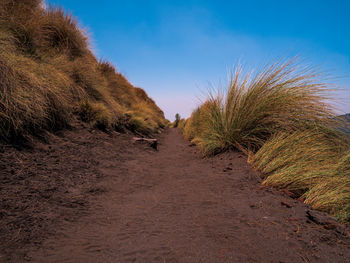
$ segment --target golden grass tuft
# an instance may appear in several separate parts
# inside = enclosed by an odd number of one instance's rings
[[[109,128],[112,122],[112,117],[110,112],[107,108],[105,104],[100,102],[96,103],[88,102],[90,101],[86,100],[81,102],[79,106],[79,110],[78,110],[81,120],[85,121],[102,130],[105,130]]]
[[[209,94],[208,100],[192,113],[191,117],[184,123],[183,132],[185,137],[198,144],[206,156],[231,149],[237,149],[246,153],[254,167],[260,171],[264,179],[263,184],[281,189],[287,189],[304,198],[305,202],[320,210],[327,211],[346,223],[350,223],[349,158],[350,142],[348,136],[340,132],[336,127],[342,126],[341,121],[336,118],[332,108],[328,103],[332,89],[318,81],[318,75],[309,69],[299,66],[294,59],[288,61],[276,63],[253,74],[244,74],[241,68],[237,67],[233,74],[227,90],[216,94]]]
[[[15,55],[10,53],[2,52],[0,56],[1,79],[0,86],[0,91],[1,95],[0,100],[0,121],[1,125],[0,132],[0,137],[5,140],[15,138],[26,134],[33,134],[41,129],[62,128],[68,123],[69,115],[71,111],[71,104],[70,79],[66,76],[49,65],[38,63],[24,56]]]
[[[246,151],[250,150],[254,151],[260,148],[269,137],[279,131],[293,131],[320,121],[330,120],[333,115],[330,106],[325,102],[329,89],[326,85],[317,82],[315,73],[298,67],[294,60],[281,63],[277,63],[265,68],[260,72],[243,76],[242,69],[238,67],[234,73],[226,92],[215,95],[211,94],[205,105],[206,109],[200,109],[203,120],[199,126],[204,127],[203,132],[194,138],[206,154],[211,154],[234,147]]]
[[[11,41],[18,49],[18,51],[31,56],[37,56],[37,50],[40,44],[40,24],[42,12],[40,8],[40,1],[34,0],[26,0],[22,1],[16,0],[3,0],[0,4],[0,25],[1,33],[4,34],[11,33],[11,35],[7,36],[7,40],[11,40]]]
[[[325,177],[323,181],[320,180],[317,184],[306,192],[303,196],[305,199],[305,203],[312,205],[316,209],[322,210],[330,213],[336,216],[340,221],[345,223],[350,224],[350,151],[349,151],[343,155],[333,166],[328,170],[329,176]]]
[[[178,127],[183,134],[184,134],[184,130],[186,123],[186,119],[182,118],[182,120],[181,118],[178,124],[177,129]]]
[[[103,75],[107,77],[112,76],[116,74],[116,70],[114,66],[109,62],[104,60],[100,60],[98,63],[98,69]]]
[[[350,185],[349,176],[350,172],[349,151],[350,147],[349,138],[334,131],[325,129],[314,129],[298,131],[291,134],[281,133],[268,140],[254,156],[252,161],[254,166],[261,172],[264,179],[263,184],[281,189],[288,189],[304,199],[306,203],[311,205],[317,209],[329,212],[344,222],[350,223],[350,213],[349,209],[350,201]]]
[[[78,26],[77,21],[71,14],[66,13],[63,9],[59,8],[49,8],[45,13],[42,24],[41,29],[42,38],[44,47],[48,47],[47,52],[52,52],[56,53],[61,52],[66,52],[69,56],[72,59],[77,57],[81,57],[85,54],[90,52],[88,48],[88,38],[86,33]]]

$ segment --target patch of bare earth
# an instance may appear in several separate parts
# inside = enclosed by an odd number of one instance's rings
[[[1,239],[0,262],[169,262],[350,262],[348,229],[334,221],[330,216],[316,211],[283,193],[261,187],[256,174],[246,162],[246,158],[240,153],[232,152],[206,159],[202,158],[196,147],[191,147],[176,129],[169,129],[159,136],[159,151],[155,150],[145,144],[134,142],[131,135],[112,133],[108,134],[78,126],[72,130],[49,138],[49,143],[36,143],[32,150],[16,150],[10,147],[1,147],[0,160],[0,235]]]

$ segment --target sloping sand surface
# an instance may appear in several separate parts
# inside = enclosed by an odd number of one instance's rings
[[[350,262],[350,247],[347,228],[338,224],[329,216],[311,209],[307,206],[283,193],[261,187],[257,173],[247,164],[245,156],[237,152],[226,153],[210,158],[203,158],[196,147],[184,140],[177,129],[169,129],[159,136],[158,152],[143,143],[133,143],[132,136],[115,133],[108,134],[78,126],[73,130],[50,138],[48,144],[37,143],[33,149],[20,151],[2,146],[0,166],[0,234],[1,239],[0,262],[20,262],[24,261],[41,262],[190,262]]]

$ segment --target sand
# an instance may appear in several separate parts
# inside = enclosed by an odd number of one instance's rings
[[[238,152],[231,152],[204,159],[196,147],[185,141],[177,129],[168,129],[158,136],[158,152],[144,143],[133,143],[133,135],[112,132],[106,133],[89,128],[79,122],[71,129],[55,135],[46,136],[47,142],[35,141],[32,148],[19,150],[9,146],[0,146],[0,262],[206,262],[350,262],[350,248],[349,229],[335,221],[332,217],[314,210],[286,193],[262,187],[259,181],[259,174],[250,167],[244,155]]]

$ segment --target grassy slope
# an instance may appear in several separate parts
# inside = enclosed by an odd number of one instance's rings
[[[114,128],[118,130],[128,129],[142,133],[148,133],[153,132],[167,124],[163,113],[141,88],[136,88],[110,64],[105,61],[98,61],[89,48],[88,39],[84,31],[79,28],[75,19],[61,9],[41,9],[39,0],[3,0],[0,4],[0,141],[14,141],[25,138],[42,130],[52,130],[64,127],[69,124],[73,114],[79,115],[82,119],[101,128]]]
[[[344,132],[350,134],[350,113],[347,114],[345,114],[338,117],[343,120],[344,120],[343,126],[342,124],[339,128],[339,129]]]
[[[190,118],[185,121],[180,121],[179,126],[183,131],[186,138],[191,140],[200,146],[204,154],[208,155],[235,148],[247,153],[249,162],[262,173],[264,180],[263,184],[292,191],[314,207],[333,214],[342,222],[350,223],[350,171],[349,160],[350,148],[349,137],[335,128],[345,124],[336,119],[330,106],[326,102],[331,91],[326,86],[317,81],[317,76],[307,69],[301,69],[293,60],[283,63],[278,63],[262,70],[254,75],[243,76],[242,71],[238,69],[234,74],[226,93],[215,95],[210,95],[208,100],[193,113]]]

